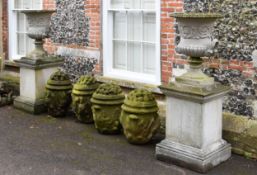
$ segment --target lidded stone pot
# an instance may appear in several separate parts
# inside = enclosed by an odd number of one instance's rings
[[[96,80],[93,76],[88,76],[87,75],[80,77],[80,78],[77,82],[73,87],[72,94],[72,108],[78,120],[83,123],[89,124],[94,122],[93,117],[92,111],[91,109],[92,105],[90,100],[93,94],[98,87],[99,85]]]
[[[46,89],[46,100],[48,109],[48,113],[50,116],[57,117],[64,117],[66,114],[69,108],[71,101],[71,95],[72,85],[70,80],[67,74],[66,74],[60,70],[58,70],[58,71],[52,74],[47,82]]]
[[[123,127],[123,131],[128,141],[129,142],[133,144],[144,144],[148,142],[149,142],[160,126],[160,119],[158,113],[158,108],[157,103],[153,94],[150,92],[146,90],[142,89],[138,89],[129,93],[122,106],[122,111],[120,119],[120,121]]]
[[[107,83],[105,84],[100,85],[91,98],[93,115],[95,126],[99,133],[106,134],[115,134],[120,133],[121,129],[121,125],[119,121],[119,119],[121,112],[121,106],[124,102],[125,96],[122,91],[122,90],[119,86],[114,84]]]

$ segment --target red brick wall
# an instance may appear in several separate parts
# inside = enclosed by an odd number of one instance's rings
[[[175,36],[174,23],[175,23],[174,18],[171,18],[170,15],[175,12],[182,12],[183,10],[183,0],[161,0],[161,68],[162,82],[166,84],[169,80],[171,76],[172,72],[172,68],[173,62],[175,58],[175,49],[174,40]]]
[[[43,8],[46,9],[55,9],[55,0],[43,0]]]

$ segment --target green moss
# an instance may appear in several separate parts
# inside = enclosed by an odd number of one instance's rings
[[[122,94],[122,90],[118,85],[110,83],[106,83],[101,85],[100,85],[96,91],[95,93],[97,94],[104,95],[120,95]]]
[[[231,143],[233,149],[232,149],[234,153],[245,156],[247,158],[257,159],[257,121],[253,120],[251,120],[242,116],[238,116],[233,114],[228,113],[224,113],[223,116],[223,135],[224,139]]]
[[[57,119],[51,116],[49,116],[41,118],[41,122],[48,124],[56,124],[57,120]]]
[[[128,100],[139,102],[148,102],[155,101],[155,99],[154,95],[150,92],[144,89],[136,89],[138,90],[134,90],[129,93],[127,97]]]
[[[81,76],[77,82],[76,84],[83,85],[89,85],[96,84],[97,83],[95,78],[91,76],[85,75],[87,76]]]
[[[9,82],[10,83],[19,85],[20,83],[20,78],[16,76],[8,75],[4,74],[6,75],[1,75],[0,78],[1,81]]]

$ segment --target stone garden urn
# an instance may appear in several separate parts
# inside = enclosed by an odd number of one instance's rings
[[[90,100],[93,94],[98,87],[99,85],[94,77],[90,76],[82,76],[78,81],[73,87],[72,94],[72,107],[79,121],[83,123],[87,123],[88,124],[93,123],[93,116],[91,108],[92,107],[91,102]]]
[[[171,82],[167,85],[160,86],[161,91],[167,96],[166,119],[166,138],[156,146],[156,158],[163,161],[183,166],[198,172],[204,173],[215,166],[227,160],[231,155],[231,145],[222,139],[222,107],[223,97],[229,92],[230,88],[214,82],[214,79],[204,74],[201,69],[203,61],[201,57],[211,56],[213,48],[217,42],[213,37],[214,25],[216,20],[222,16],[220,14],[208,13],[177,13],[172,15],[177,21],[180,38],[180,42],[176,47],[176,52],[189,56],[189,62],[190,68],[187,73],[175,78],[175,82]]]
[[[189,56],[189,61],[190,68],[188,72],[181,76],[176,78],[176,82],[186,84],[190,86],[194,85],[200,87],[212,85],[214,84],[214,79],[204,74],[201,69],[203,61],[202,57],[207,57],[212,55],[214,46],[218,43],[218,40],[213,38],[214,26],[217,19],[223,17],[219,14],[209,13],[208,14],[196,13],[179,13],[171,15],[176,18],[178,25],[180,40],[179,44],[175,48],[176,52],[184,55]]]
[[[53,117],[64,117],[66,114],[69,108],[71,101],[71,95],[72,85],[70,80],[69,79],[68,75],[63,72],[59,70],[51,75],[50,79],[47,81],[46,90],[46,97],[45,95],[48,110],[48,114]]]
[[[50,26],[50,22],[52,14],[56,11],[54,10],[22,10],[24,11],[20,11],[25,14],[27,18],[28,24],[28,32],[27,34],[30,38],[35,40],[35,49],[26,55],[27,56],[22,59],[31,59],[27,61],[29,61],[34,63],[38,63],[38,64],[46,59],[46,60],[50,58],[49,57],[47,53],[44,49],[43,46],[44,42],[43,40],[49,37]]]
[[[99,86],[99,87],[95,92],[91,98],[93,115],[95,126],[98,131],[99,132],[103,134],[115,134],[120,133],[121,129],[121,125],[119,119],[121,112],[121,105],[123,104],[125,97],[121,89],[118,85],[112,84],[103,84]]]
[[[160,126],[160,119],[158,113],[158,108],[157,103],[153,94],[150,92],[146,90],[142,89],[138,89],[133,91],[129,93],[122,106],[122,111],[120,119],[120,121],[123,127],[123,131],[128,141],[133,144],[144,144],[150,141],[152,137]]]
[[[22,10],[21,12],[25,14],[27,18],[28,24],[28,30],[27,34],[30,38],[35,40],[35,49],[32,51],[26,54],[26,56],[16,61],[20,68],[20,96],[14,100],[14,106],[19,109],[23,110],[30,113],[37,114],[44,113],[46,110],[46,106],[44,98],[45,96],[45,86],[46,82],[52,73],[58,70],[58,67],[63,64],[63,59],[58,57],[48,55],[46,51],[43,49],[44,39],[48,37],[51,15],[56,11],[52,10]]]

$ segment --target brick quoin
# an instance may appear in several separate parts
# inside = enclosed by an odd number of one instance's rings
[[[161,0],[161,76],[162,82],[165,83],[169,82],[170,79],[172,74],[172,68],[173,62],[175,59],[175,46],[174,42],[175,34],[175,27],[174,29],[175,23],[175,19],[169,16],[173,13],[176,12],[182,12],[183,10],[183,0]]]

